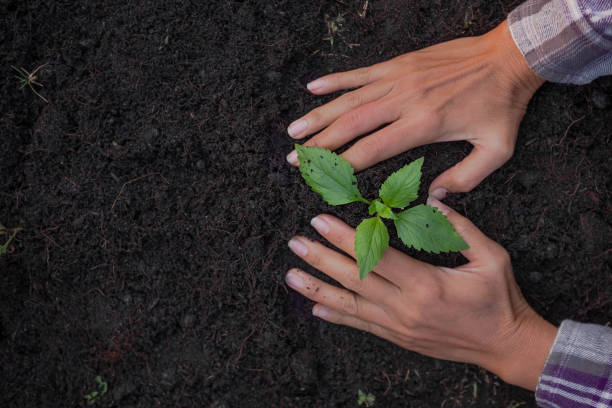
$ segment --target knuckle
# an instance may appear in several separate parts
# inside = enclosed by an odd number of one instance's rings
[[[354,294],[348,293],[343,296],[341,305],[342,311],[350,315],[357,315],[359,311],[358,299]]]
[[[421,327],[426,317],[420,307],[412,307],[409,311],[402,313],[402,322],[404,329],[405,327],[406,333],[413,331],[417,331],[419,327]]]
[[[332,228],[330,232],[330,240],[334,240],[331,242],[339,248],[345,248],[349,250],[352,248],[354,250],[355,233],[352,229],[346,228],[337,229],[335,230]]]
[[[375,138],[370,136],[359,141],[356,146],[359,158],[363,160],[368,159],[376,159],[380,157],[381,151],[381,143]]]
[[[478,179],[472,172],[468,171],[464,171],[459,167],[454,172],[453,176],[454,180],[454,185],[455,183],[454,189],[457,192],[466,192],[470,190],[478,184]]]
[[[347,272],[349,275],[348,280],[346,284],[347,285],[346,287],[353,291],[358,293],[361,292],[364,287],[364,280],[359,279],[359,274],[357,270],[354,271],[352,270]]]
[[[505,162],[511,158],[514,152],[514,143],[510,140],[498,140],[492,147],[492,151],[497,157],[501,159]]]
[[[319,292],[320,286],[314,279],[312,276],[309,275],[305,278],[304,287],[307,292],[312,292],[312,295],[309,295],[310,298],[314,297],[313,295],[317,294]]]
[[[358,83],[365,83],[369,82],[371,74],[371,72],[369,68],[361,68],[354,71],[354,77]]]
[[[321,265],[321,257],[316,249],[318,248],[311,248],[305,258],[310,265],[318,269]]]
[[[503,248],[496,244],[494,248],[491,252],[492,259],[490,264],[494,268],[498,270],[506,270],[511,267],[511,259],[509,253]]]
[[[352,108],[357,107],[362,105],[364,100],[362,95],[358,92],[351,92],[342,96],[342,102],[343,102],[347,105]]]
[[[432,282],[422,285],[416,290],[416,294],[415,296],[418,302],[421,307],[416,309],[422,314],[422,311],[427,309],[427,305],[436,304],[438,303],[442,296],[442,291],[440,285],[435,282]]]
[[[318,124],[319,123],[323,120],[324,115],[322,111],[323,110],[322,106],[317,108],[313,109],[305,118],[309,124],[314,125]]]
[[[352,110],[352,111],[345,113],[342,121],[343,123],[343,127],[346,131],[351,132],[355,131],[358,128],[362,118],[361,112],[358,110]]]
[[[477,229],[475,227],[469,220],[465,219],[467,218],[462,217],[453,221],[453,226],[456,232],[461,236],[468,236]]]

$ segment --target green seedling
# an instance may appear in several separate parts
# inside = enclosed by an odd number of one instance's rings
[[[95,376],[95,380],[98,385],[98,390],[95,390],[88,394],[84,395],[84,397],[87,401],[87,405],[93,405],[99,397],[105,395],[108,390],[108,386],[107,382],[102,380],[101,376]]]
[[[435,253],[466,250],[468,246],[455,230],[446,217],[437,208],[422,204],[403,210],[412,202],[417,199],[421,176],[421,169],[424,159],[420,158],[405,166],[388,177],[379,190],[379,197],[371,201],[366,200],[359,191],[354,171],[349,162],[331,151],[314,147],[295,145],[298,155],[301,175],[312,190],[321,195],[322,199],[330,205],[340,205],[355,202],[363,202],[369,206],[369,214],[376,216],[362,220],[356,229],[355,250],[361,280],[365,278],[373,269],[381,258],[389,243],[389,233],[382,219],[392,219],[399,237],[406,246]],[[394,209],[402,211],[396,213]]]
[[[33,72],[29,72],[23,68],[19,67],[11,66],[18,74],[16,77],[21,85],[20,88],[25,88],[23,87],[29,86],[32,91],[44,101],[48,103],[48,100],[36,91],[33,85],[44,87],[41,83],[37,82],[37,78],[36,73],[42,68],[47,65],[47,63],[35,68]]]
[[[7,251],[10,244],[17,234],[18,232],[22,230],[22,229],[23,228],[19,227],[13,229],[11,234],[5,243],[0,246],[0,255],[5,254]],[[4,235],[8,234],[7,230],[1,223],[0,225],[0,235]]]
[[[329,41],[332,49],[334,45],[335,34],[342,32],[342,26],[345,20],[342,14],[334,18],[331,18],[327,15],[325,15],[325,19],[327,26],[328,31],[328,35],[322,39]]]
[[[362,390],[358,390],[358,399],[357,401],[359,406],[363,405],[366,407],[371,407],[374,405],[375,401],[375,397],[374,395],[370,393],[366,394]]]
[[[169,41],[169,35],[166,35],[162,40],[162,42],[160,46],[159,45],[158,50],[161,50],[168,45]]]

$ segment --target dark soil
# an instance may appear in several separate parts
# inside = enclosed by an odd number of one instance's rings
[[[0,130],[0,223],[10,228],[23,227],[6,255],[0,256],[0,403],[3,407],[86,406],[85,395],[97,389],[96,375],[108,383],[108,392],[94,401],[98,407],[355,407],[359,388],[374,394],[379,407],[535,407],[532,393],[508,385],[475,366],[439,361],[412,353],[373,336],[312,318],[310,302],[287,288],[283,272],[294,266],[307,267],[286,248],[287,240],[296,233],[317,237],[307,222],[319,212],[334,213],[356,226],[362,206],[327,207],[284,161],[293,144],[285,130],[290,121],[332,97],[312,97],[305,90],[306,82],[322,74],[363,66],[459,36],[482,34],[497,25],[519,1],[452,1],[370,0],[365,17],[358,16],[365,0],[161,2],[2,0],[0,8],[0,55],[3,71]],[[518,283],[532,306],[555,325],[566,318],[603,324],[609,322],[611,293],[612,157],[612,79],[604,78],[582,87],[547,84],[535,95],[522,126],[514,158],[471,193],[451,197],[447,201],[510,251]],[[423,192],[435,176],[469,152],[469,145],[457,143],[418,148],[359,174],[361,190],[372,193],[387,175],[415,157],[425,156]],[[46,104],[27,87],[20,90],[10,65],[32,70],[45,63],[37,75]],[[436,256],[408,252],[421,259],[448,265],[462,263],[460,255]],[[334,20],[338,29],[330,40],[327,22]]]

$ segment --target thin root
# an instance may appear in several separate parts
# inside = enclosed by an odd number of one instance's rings
[[[49,64],[47,63],[41,65],[36,68],[31,72],[29,72],[23,68],[19,68],[14,66],[11,67],[20,74],[17,77],[22,85],[21,87],[29,86],[32,91],[45,102],[48,103],[48,100],[45,98],[38,92],[34,89],[33,84],[41,87],[45,86],[37,81],[37,77],[35,74],[42,68]]]

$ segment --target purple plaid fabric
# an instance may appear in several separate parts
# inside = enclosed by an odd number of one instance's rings
[[[508,22],[512,37],[525,58],[532,71],[548,81],[564,83],[585,84],[599,77],[612,74],[612,0],[527,0],[508,15]]]
[[[596,408],[605,408],[612,407],[612,328],[590,324],[583,324],[567,320],[562,323],[539,380],[536,391],[536,400],[539,406],[549,408],[581,407]]]

